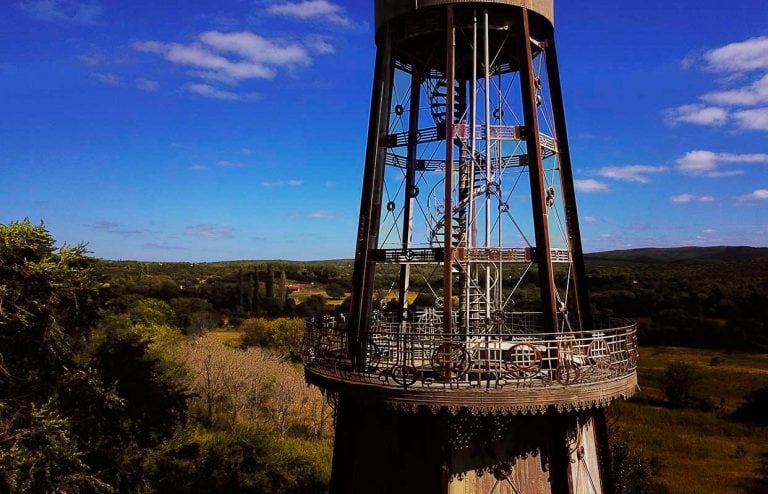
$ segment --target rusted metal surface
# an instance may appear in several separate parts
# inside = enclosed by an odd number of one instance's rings
[[[581,327],[588,331],[592,319],[586,280],[586,275],[576,200],[575,189],[562,93],[557,57],[556,47],[554,38],[550,38],[546,43],[545,54],[548,79],[555,131],[555,139],[558,144],[561,182],[569,245],[573,257],[575,294]]]
[[[350,357],[357,362],[360,352],[358,342],[360,335],[365,333],[371,309],[375,263],[371,262],[370,255],[371,249],[375,247],[379,229],[380,210],[385,162],[385,155],[380,144],[380,138],[388,127],[388,113],[384,110],[390,106],[393,75],[393,56],[390,44],[386,44],[377,50],[372,95],[367,147],[358,228],[356,252],[353,270],[353,287],[350,306],[349,345],[348,350]]]
[[[527,145],[533,214],[537,251],[537,260],[541,296],[546,326],[556,333],[558,326],[558,312],[551,256],[551,246],[547,213],[547,202],[545,192],[545,182],[543,162],[539,137],[539,121],[536,106],[537,97],[535,76],[532,59],[528,14],[527,10],[520,10],[521,30],[518,41],[518,48],[521,62],[520,80],[522,95],[523,111],[526,125]]]
[[[346,353],[347,341],[344,319],[324,318],[308,322],[302,353],[308,377],[337,388],[357,388],[357,392],[369,392],[393,403],[432,406],[484,407],[488,409],[537,412],[552,406],[561,410],[573,410],[605,405],[609,400],[634,393],[638,359],[636,325],[619,320],[602,330],[583,335],[563,335],[530,331],[540,322],[540,314],[531,314],[516,321],[509,321],[506,331],[483,334],[444,334],[440,313],[424,312],[409,322],[374,320],[365,340],[361,342],[366,364],[364,369],[356,370]]]
[[[512,7],[523,7],[536,13],[548,20],[550,24],[554,24],[554,0],[375,0],[375,24],[378,31],[385,23],[401,15],[421,9],[438,6],[469,4],[479,7],[495,6],[496,5]]]

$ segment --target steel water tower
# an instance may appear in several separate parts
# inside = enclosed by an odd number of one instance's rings
[[[595,493],[612,492],[604,408],[614,399],[631,395],[636,387],[637,346],[635,324],[596,317],[590,311],[553,27],[553,0],[376,0],[376,57],[350,313],[342,317],[322,317],[308,322],[303,352],[307,381],[326,390],[336,405],[336,428],[331,493]]]

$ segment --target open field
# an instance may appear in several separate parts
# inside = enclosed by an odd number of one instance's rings
[[[768,492],[768,485],[760,485],[759,480],[766,472],[759,473],[765,464],[768,451],[768,428],[750,426],[729,420],[727,416],[739,406],[750,391],[768,385],[768,355],[763,355],[666,347],[646,347],[641,349],[641,361],[639,375],[641,391],[632,401],[620,404],[612,409],[613,427],[618,427],[631,434],[633,445],[642,451],[643,455],[661,465],[660,482],[673,493],[755,493]],[[670,409],[664,404],[661,380],[667,365],[678,361],[687,363],[695,368],[700,378],[695,390],[698,395],[707,398],[714,410]]]

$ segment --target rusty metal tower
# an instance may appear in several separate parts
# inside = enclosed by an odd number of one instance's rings
[[[308,323],[303,351],[307,380],[327,390],[336,402],[336,430],[331,493],[602,493],[611,491],[603,406],[635,392],[638,355],[635,324],[592,317],[589,303],[553,27],[553,0],[375,0],[377,50],[350,313],[340,318],[318,318]]]

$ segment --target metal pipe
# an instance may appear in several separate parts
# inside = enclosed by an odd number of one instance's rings
[[[444,310],[443,319],[444,333],[449,335],[452,331],[452,311],[453,307],[452,294],[452,278],[453,259],[452,236],[453,202],[452,200],[453,178],[454,136],[455,102],[455,46],[456,42],[453,5],[447,5],[447,30],[446,83],[446,118],[445,122],[446,130],[445,183],[444,205],[445,210],[444,223],[444,262],[443,285]]]
[[[405,195],[403,217],[402,247],[405,253],[411,248],[414,214],[416,161],[418,148],[418,141],[417,137],[419,121],[421,86],[421,76],[414,67],[411,79],[410,91],[409,120],[408,129],[409,133],[406,160]],[[400,320],[405,320],[405,313],[408,307],[408,296],[410,280],[410,265],[408,261],[401,265],[399,281],[399,298],[401,306]]]
[[[477,16],[476,9],[473,13],[472,69],[472,75],[470,92],[471,104],[470,127],[471,136],[470,140],[469,179],[469,198],[468,205],[469,209],[467,231],[467,249],[473,248],[476,242],[477,229],[475,181],[476,167],[477,141],[476,127],[477,123]],[[467,303],[465,328],[468,333],[470,329],[471,318],[474,302],[471,289],[473,273],[471,263],[466,263],[466,295]]]
[[[489,18],[487,7],[484,11],[484,67],[485,71],[484,78],[485,102],[484,100],[485,120],[485,171],[486,175],[485,220],[485,240],[484,244],[485,248],[491,248],[491,231],[492,227],[490,191],[490,184],[492,180],[491,149],[491,128],[490,121],[491,117],[490,104],[490,80],[491,76],[490,61]],[[485,277],[486,319],[490,319],[491,309],[491,287],[490,264],[486,264]]]

